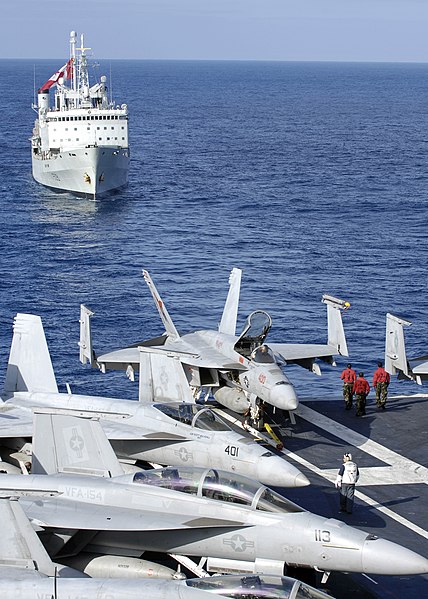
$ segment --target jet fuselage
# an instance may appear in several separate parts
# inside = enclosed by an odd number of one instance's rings
[[[62,409],[92,413],[93,417],[98,417],[119,458],[144,461],[164,465],[184,465],[229,470],[255,479],[265,484],[282,487],[304,486],[309,484],[308,479],[293,465],[281,457],[270,452],[251,439],[231,430],[227,424],[210,410],[193,404],[144,404],[137,402],[99,397],[48,393],[33,393],[17,392],[0,407],[0,421],[3,410],[7,411],[13,406],[27,412],[29,424],[23,434],[16,430],[16,437],[30,436],[32,429],[32,409],[38,407]]]
[[[162,479],[164,471],[152,472],[148,475],[152,482],[147,483],[147,472],[106,479],[99,477],[62,474],[46,476],[35,475],[23,476],[9,475],[1,478],[2,488],[53,489],[61,494],[51,498],[29,499],[24,497],[20,501],[27,516],[36,524],[51,532],[61,534],[64,530],[92,531],[88,538],[91,552],[101,550],[105,553],[155,551],[194,556],[204,556],[247,561],[263,560],[267,563],[308,567],[329,571],[361,572],[385,575],[405,575],[427,573],[428,560],[403,547],[356,529],[334,519],[330,519],[307,512],[266,488],[262,487],[250,493],[251,481],[238,481],[227,487],[223,484],[206,484],[220,474],[213,471],[203,473],[196,479],[192,479],[193,473],[184,478],[184,471],[179,471],[180,479]],[[207,495],[210,488],[221,494],[222,499],[215,499]],[[178,480],[183,492],[159,484],[176,485]],[[58,553],[67,555],[67,546],[63,546]]]

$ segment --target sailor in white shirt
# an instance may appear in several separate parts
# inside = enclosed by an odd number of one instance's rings
[[[345,512],[351,515],[353,509],[355,485],[359,478],[359,470],[356,464],[352,460],[352,455],[349,453],[345,453],[343,457],[343,463],[336,478],[335,485],[340,491],[340,512]]]

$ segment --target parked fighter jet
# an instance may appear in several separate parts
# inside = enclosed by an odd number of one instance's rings
[[[211,595],[233,597],[247,597],[250,592],[252,598],[279,597],[283,599],[327,599],[327,595],[294,579],[284,577],[258,576],[243,576],[235,577],[217,576],[209,581],[195,580],[140,579],[124,578],[89,578],[76,571],[58,564],[54,564],[30,524],[21,506],[16,499],[21,493],[13,491],[14,499],[10,500],[6,497],[0,498],[0,515],[2,526],[2,534],[0,540],[0,595],[2,599],[35,599],[61,597],[72,599],[99,599],[111,597],[118,599],[139,599],[143,596],[155,599],[210,599]]]
[[[189,388],[211,387],[217,401],[236,412],[243,413],[260,400],[284,410],[295,410],[298,402],[294,388],[281,369],[279,361],[298,364],[317,374],[321,374],[316,358],[333,364],[333,355],[349,356],[340,311],[349,308],[349,303],[325,294],[321,300],[327,305],[328,321],[328,341],[327,345],[270,343],[265,342],[272,325],[271,317],[264,311],[258,310],[250,314],[240,335],[236,336],[236,328],[241,276],[241,270],[234,268],[231,273],[229,291],[218,331],[204,329],[180,336],[148,272],[143,270],[143,275],[152,295],[165,329],[165,334],[157,338],[144,341],[123,349],[96,356],[93,350],[89,320],[94,313],[81,305],[80,361],[99,366],[102,371],[109,369],[124,369],[132,378],[134,370],[140,369],[140,399],[151,400],[165,399],[164,385],[169,382],[167,392],[176,387],[188,400],[191,396]]]
[[[297,487],[308,485],[309,481],[298,469],[281,457],[272,453],[254,441],[231,430],[227,423],[211,410],[203,406],[183,403],[152,404],[107,398],[59,393],[40,316],[17,314],[14,323],[14,332],[0,409],[0,436],[5,444],[15,451],[20,451],[25,442],[22,437],[32,437],[32,407],[44,407],[72,410],[98,416],[101,420],[103,428],[120,458],[145,461],[166,465],[193,465],[231,470],[272,485]]]
[[[124,475],[109,443],[98,421],[48,413],[35,413],[33,473],[27,476],[11,475],[0,477],[0,490],[31,489],[40,493],[41,498],[20,498],[23,509],[34,524],[44,529],[43,538],[49,553],[57,559],[87,549],[114,555],[140,555],[145,550],[188,556],[203,556],[215,561],[215,568],[230,571],[240,569],[247,563],[247,571],[265,571],[281,574],[288,565],[331,571],[361,572],[392,575],[408,575],[428,572],[428,560],[405,548],[337,521],[310,513],[268,488],[246,478],[212,469],[169,468]],[[59,493],[53,497],[42,496],[48,491]]]
[[[390,374],[394,374],[398,373],[398,378],[408,378],[414,380],[417,384],[422,385],[423,380],[428,380],[428,355],[419,356],[409,360],[407,359],[404,335],[404,326],[410,326],[412,323],[388,313],[386,317],[385,363],[385,368]]]

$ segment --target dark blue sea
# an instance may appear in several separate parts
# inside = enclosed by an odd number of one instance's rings
[[[352,364],[371,378],[377,360],[384,358],[385,314],[391,312],[414,322],[406,332],[409,355],[428,352],[428,173],[428,65],[253,62],[119,61],[101,63],[100,74],[112,72],[114,99],[129,104],[131,161],[129,188],[96,202],[49,191],[32,181],[29,139],[35,117],[32,109],[34,78],[39,86],[64,62],[58,61],[0,60],[2,103],[0,134],[1,269],[0,333],[1,373],[3,377],[10,344],[13,315],[22,311],[42,316],[59,386],[70,383],[74,392],[136,398],[139,391],[120,372],[103,375],[78,363],[79,305],[84,302],[96,312],[93,323],[96,350],[104,351],[159,334],[163,329],[140,271],[144,268],[150,272],[179,330],[217,327],[227,292],[229,272],[234,265],[243,269],[239,327],[253,309],[266,309],[273,319],[270,341],[326,343],[326,313],[320,297],[327,292],[352,303],[344,318]],[[336,369],[326,365],[321,379],[295,366],[286,370],[302,397],[341,397],[340,371],[349,359],[340,358]],[[419,390],[412,382],[392,382],[392,393],[413,393]]]

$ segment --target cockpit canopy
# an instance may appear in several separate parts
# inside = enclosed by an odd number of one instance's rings
[[[275,363],[275,358],[273,352],[267,345],[264,344],[254,349],[251,355],[251,359],[256,363],[260,363],[270,364]]]
[[[260,574],[253,575],[239,575],[215,576],[186,580],[186,585],[195,588],[212,592],[215,595],[224,596],[232,598],[271,599],[281,598],[282,599],[328,599],[328,595],[298,580],[292,578],[280,576]]]
[[[235,474],[214,469],[204,470],[200,468],[172,467],[137,472],[133,478],[133,483],[148,485],[170,489],[192,495],[245,506],[251,509],[269,512],[291,513],[304,511],[303,509],[270,489],[257,482]]]
[[[204,406],[187,403],[172,402],[163,404],[154,404],[154,407],[167,416],[177,421],[199,429],[215,431],[230,431],[231,429],[225,421],[212,410]]]
[[[263,344],[266,337],[269,332],[272,325],[271,317],[264,311],[258,310],[253,312],[248,316],[243,330],[238,340],[235,345],[235,350],[243,356],[248,357],[255,349]]]

